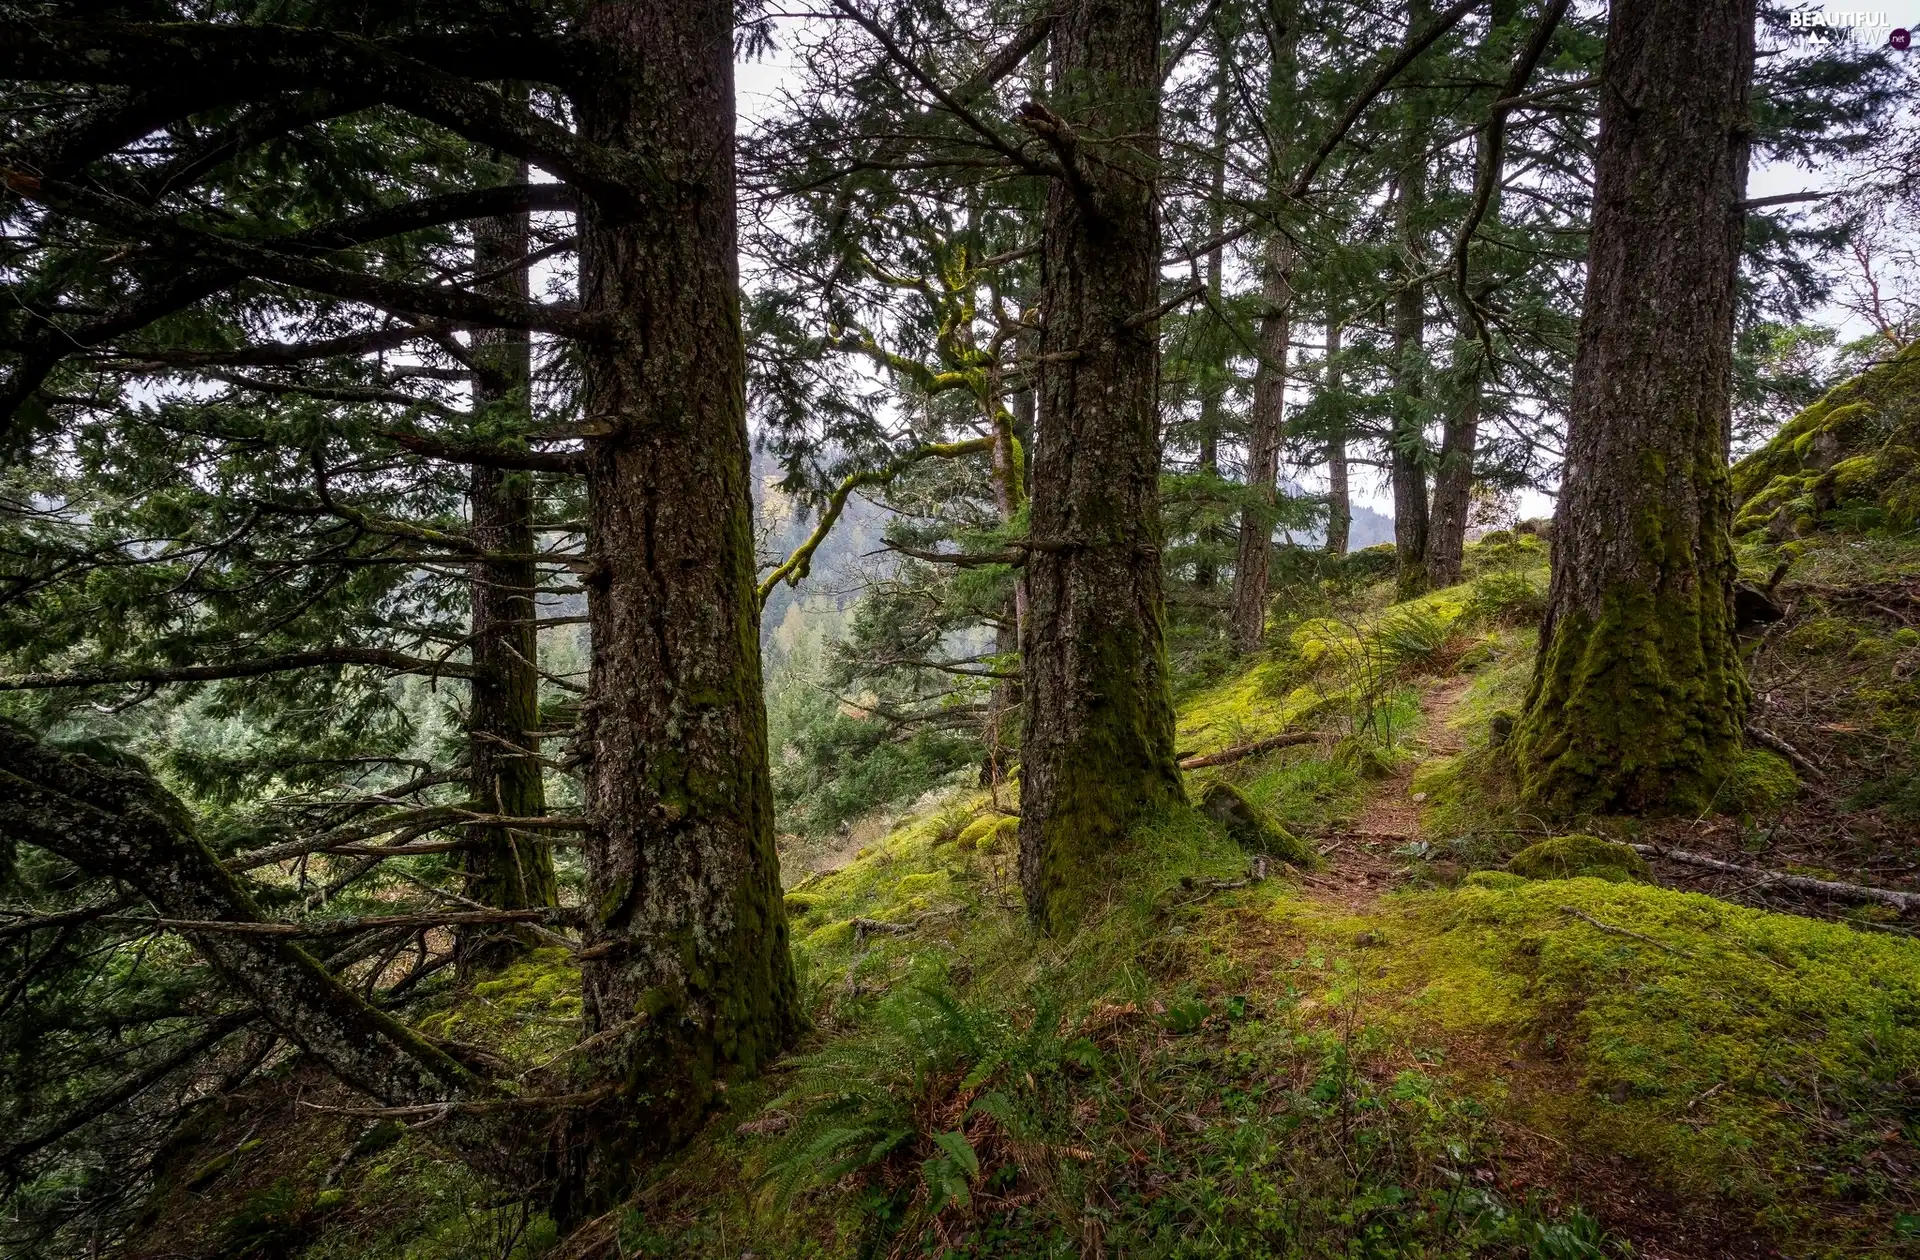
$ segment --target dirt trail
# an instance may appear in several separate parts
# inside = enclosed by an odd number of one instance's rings
[[[1390,887],[1394,876],[1391,853],[1395,849],[1420,838],[1419,805],[1412,797],[1412,780],[1416,769],[1428,758],[1461,752],[1456,734],[1446,724],[1472,681],[1469,677],[1461,677],[1444,681],[1421,696],[1421,723],[1409,744],[1422,755],[1405,762],[1393,775],[1370,785],[1363,807],[1348,826],[1331,832],[1325,852],[1329,869],[1308,881],[1315,897],[1340,902],[1354,909],[1364,908]]]

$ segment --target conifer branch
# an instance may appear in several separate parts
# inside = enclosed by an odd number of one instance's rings
[[[44,690],[136,684],[168,684],[232,680],[303,669],[342,665],[359,665],[389,670],[395,673],[454,678],[473,678],[473,667],[462,662],[432,660],[385,648],[341,646],[237,661],[173,667],[109,667],[61,673],[49,672],[0,676],[0,691]]]

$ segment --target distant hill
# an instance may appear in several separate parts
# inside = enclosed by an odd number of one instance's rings
[[[882,549],[882,537],[890,512],[857,495],[851,499],[839,522],[814,556],[809,577],[796,589],[783,584],[772,593],[762,612],[761,643],[769,662],[780,660],[806,640],[836,636],[867,584],[892,572],[896,559]],[[752,466],[759,549],[763,562],[783,559],[802,543],[812,530],[818,514],[801,507],[776,488],[783,475],[775,458],[757,451]],[[1364,506],[1355,505],[1350,533],[1350,548],[1357,549],[1393,540],[1393,519]],[[1316,547],[1324,541],[1324,530],[1292,532],[1290,542]],[[1298,496],[1307,494],[1303,487],[1287,483],[1282,491]]]

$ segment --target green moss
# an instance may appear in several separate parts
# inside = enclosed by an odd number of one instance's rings
[[[1807,533],[1828,525],[1854,529],[1882,522],[1901,528],[1912,524],[1920,507],[1920,462],[1914,455],[1920,444],[1920,343],[1912,344],[1884,363],[1843,383],[1791,420],[1771,441],[1733,467],[1732,482],[1739,508],[1734,527],[1740,531],[1766,529],[1778,536]]]
[[[1463,887],[1495,889],[1506,889],[1518,886],[1527,882],[1525,877],[1505,871],[1487,870],[1480,870],[1469,873],[1462,882]]]
[[[1511,742],[1523,801],[1543,817],[1560,818],[1590,813],[1692,811],[1707,808],[1740,754],[1748,692],[1727,601],[1720,596],[1710,557],[1705,572],[1692,584],[1675,583],[1665,591],[1624,585],[1606,594],[1597,619],[1569,609],[1556,620],[1552,642],[1544,644],[1525,712]],[[1730,581],[1733,563],[1729,547],[1723,568]]]
[[[1630,847],[1588,835],[1575,834],[1549,838],[1525,848],[1506,863],[1508,872],[1529,880],[1557,880],[1590,877],[1616,882],[1648,879],[1648,869],[1643,859]]]
[[[1528,1089],[1496,1067],[1484,1078],[1484,1097],[1514,1119],[1560,1140],[1642,1161],[1674,1193],[1738,1204],[1796,1255],[1880,1254],[1909,1188],[1882,1159],[1888,1134],[1902,1125],[1899,1082],[1920,1069],[1920,944],[1814,920],[1749,910],[1708,898],[1639,884],[1576,880],[1410,895],[1379,915],[1394,950],[1369,954],[1389,969],[1381,987],[1410,1022],[1474,1038],[1502,1036],[1521,1058],[1568,1059],[1577,1087]],[[1345,939],[1354,924],[1343,917],[1314,930],[1329,941]]]
[[[1200,812],[1218,824],[1230,838],[1251,852],[1268,855],[1296,866],[1315,870],[1320,864],[1319,855],[1313,847],[1288,831],[1232,784],[1219,780],[1211,780],[1202,789],[1198,805]]]
[[[846,945],[852,941],[854,934],[854,928],[851,920],[840,920],[828,923],[816,929],[798,943],[802,948],[809,951],[827,950]]]
[[[954,841],[956,848],[964,851],[983,850],[989,852],[1005,851],[1017,844],[1019,818],[991,814],[975,820],[960,832]]]
[[[580,969],[566,950],[548,946],[523,955],[493,977],[447,995],[417,1024],[430,1037],[466,1042],[513,1058],[553,1055],[578,1038],[582,1011]]]
[[[1800,793],[1802,786],[1791,764],[1779,755],[1763,748],[1747,748],[1736,760],[1726,782],[1716,794],[1713,805],[1720,811],[1731,814],[1757,814],[1777,810],[1791,801]]]

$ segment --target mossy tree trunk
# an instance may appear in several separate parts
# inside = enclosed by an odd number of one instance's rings
[[[582,354],[584,413],[598,435],[588,443],[590,678],[581,729],[586,768],[589,941],[582,973],[588,1035],[600,1037],[589,1057],[614,1095],[584,1115],[568,1215],[615,1201],[645,1155],[682,1143],[698,1128],[725,1079],[762,1068],[791,1041],[799,1022],[775,847],[760,664],[736,246],[732,5],[726,0],[594,0],[577,24],[600,69],[575,98],[579,128],[588,140],[647,159],[656,177],[632,198],[594,198],[581,212],[582,307],[605,320],[605,333]]]
[[[1567,458],[1553,534],[1553,574],[1538,664],[1514,744],[1526,800],[1544,813],[1696,808],[1708,802],[1737,753],[1748,694],[1736,649],[1732,604],[1731,501],[1727,457],[1735,289],[1750,128],[1748,101],[1754,49],[1755,0],[1614,0],[1602,73],[1600,130],[1587,288],[1573,383]]]
[[[1029,632],[1024,664],[1021,876],[1029,912],[1048,931],[1069,926],[1080,907],[1094,857],[1122,839],[1137,815],[1180,795],[1163,628],[1155,308],[1159,301],[1156,187],[1160,27],[1157,0],[1074,0],[1052,32],[1053,107],[1072,130],[1072,141],[1055,146],[1074,174],[1051,181],[1045,210],[1038,433],[1034,444]]]
[[[1464,334],[1454,341],[1457,396],[1450,400],[1433,485],[1427,555],[1427,581],[1433,589],[1452,585],[1461,580],[1465,543],[1471,505],[1478,431],[1484,397],[1481,346]]]
[[[530,818],[545,813],[544,781],[538,741],[539,701],[536,570],[530,559],[476,561],[469,580],[474,678],[469,705],[468,739],[471,795],[477,809],[499,815]],[[558,904],[550,844],[528,832],[484,825],[469,829],[473,847],[465,854],[466,896],[492,908],[515,909]],[[531,342],[524,330],[475,330],[471,348],[475,368],[471,378],[473,408],[483,441],[504,423],[522,432],[531,389]],[[471,536],[493,554],[530,558],[535,546],[531,485],[528,473],[475,465],[470,474]],[[474,257],[477,274],[496,276],[487,286],[499,295],[525,301],[530,294],[524,260],[530,234],[527,214],[476,220]],[[497,967],[523,949],[523,938],[506,929],[476,929],[462,934],[458,947],[462,969]],[[521,424],[496,413],[517,408]],[[524,183],[527,168],[521,163],[515,176]]]

